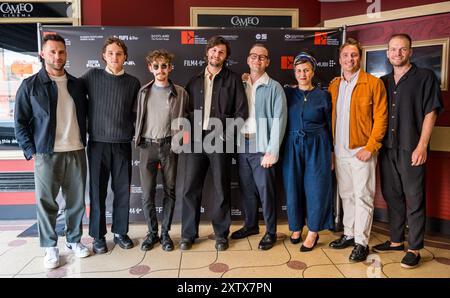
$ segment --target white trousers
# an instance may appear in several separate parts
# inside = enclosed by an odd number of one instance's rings
[[[377,155],[373,155],[369,161],[365,162],[360,161],[356,157],[340,158],[336,156],[335,161],[335,168],[339,195],[342,201],[343,211],[343,215],[344,235],[355,237],[355,243],[367,246],[369,241],[370,234],[373,218],[375,189],[376,185],[376,171]]]

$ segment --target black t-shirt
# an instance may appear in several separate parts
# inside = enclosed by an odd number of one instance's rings
[[[388,127],[383,141],[383,145],[388,148],[400,149],[412,151],[416,148],[420,138],[423,122],[426,115],[434,110],[439,114],[443,108],[439,82],[432,70],[418,67],[412,63],[412,67],[403,76],[396,85],[393,72],[382,77],[381,78],[386,88],[388,96]]]

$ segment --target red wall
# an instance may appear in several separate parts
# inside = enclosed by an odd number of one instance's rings
[[[236,7],[295,8],[299,8],[299,22],[301,27],[310,27],[315,26],[320,23],[320,3],[317,1],[299,0],[284,0],[272,1],[264,3],[260,1],[238,0],[229,0],[225,3],[215,2],[208,0],[168,0],[164,1],[146,0],[132,0],[125,2],[122,0],[86,0],[82,2],[82,25],[89,25],[120,26],[190,26],[190,7]]]
[[[101,12],[102,6],[101,8],[102,1],[100,0],[88,0],[90,1],[83,0],[85,1],[81,1],[81,12],[82,16],[81,23],[83,25],[101,25]]]
[[[190,26],[190,7],[244,7],[267,8],[299,8],[299,25],[302,27],[310,27],[315,26],[320,23],[320,4],[318,1],[298,0],[288,0],[266,1],[233,0],[231,0],[220,2],[214,2],[210,0],[174,0],[175,18],[175,26]]]
[[[148,0],[132,0],[128,1],[118,0],[86,0],[82,2],[82,24],[85,25],[122,26],[173,26],[174,22],[174,11],[173,0],[162,1]]]
[[[357,39],[363,46],[374,45],[380,45],[385,44],[389,37],[395,33],[406,33],[410,35],[413,40],[424,40],[448,37],[450,37],[450,13],[438,15],[399,20],[365,25],[353,26],[347,28],[347,36]],[[442,126],[450,126],[450,96],[449,91],[442,92],[445,110],[438,119],[437,125]],[[449,62],[448,69],[450,71],[450,60]],[[448,85],[448,90],[450,90]]]
[[[368,7],[376,1],[380,1],[381,5],[381,11],[385,11],[410,7],[435,3],[443,2],[444,1],[430,0],[399,0],[395,1],[379,0],[372,0],[372,3],[369,3],[365,0],[355,0],[357,1],[341,2],[321,2],[321,21],[337,18],[339,18],[357,15],[366,14]]]

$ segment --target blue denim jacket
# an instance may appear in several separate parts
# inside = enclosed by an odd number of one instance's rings
[[[22,149],[27,160],[31,159],[33,154],[37,153],[52,154],[54,147],[56,127],[57,87],[56,83],[50,79],[44,67],[38,73],[24,80],[17,91],[16,97],[14,119],[15,117],[15,133],[18,143]],[[86,146],[86,125],[87,99],[85,89],[82,81],[74,77],[66,72],[68,81],[67,85],[68,91],[74,101],[82,144]]]

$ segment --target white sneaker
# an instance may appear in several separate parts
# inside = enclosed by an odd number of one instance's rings
[[[82,258],[88,257],[90,254],[90,252],[88,248],[84,246],[81,242],[75,243],[68,243],[67,241],[66,246],[66,251],[74,253],[77,257]]]
[[[56,247],[47,247],[46,249],[45,247],[44,266],[47,269],[53,269],[59,267],[59,249]]]

